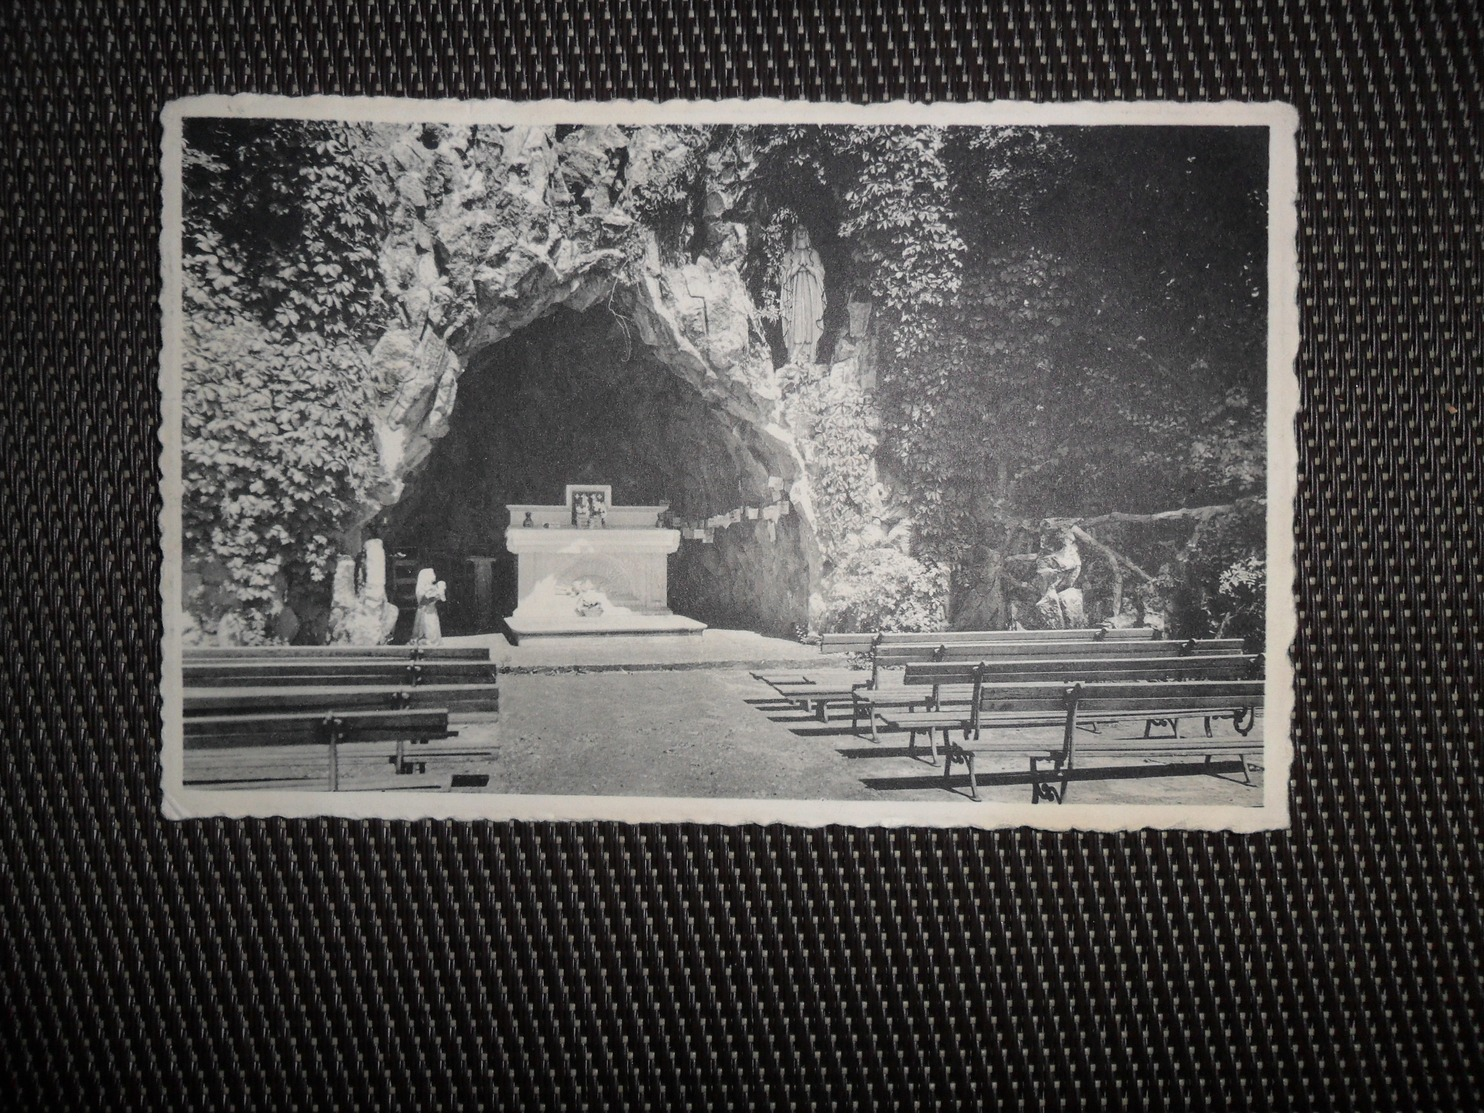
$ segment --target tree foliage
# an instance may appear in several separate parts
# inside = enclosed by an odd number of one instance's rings
[[[1261,493],[1265,458],[1265,136],[1259,129],[840,128],[771,130],[761,144],[760,196],[789,202],[812,230],[843,242],[833,258],[850,272],[835,284],[870,290],[876,309],[881,455],[907,487],[915,514],[915,554],[973,580],[982,566],[999,579],[1006,554],[1033,543],[1042,520],[1227,502]],[[1257,577],[1260,540],[1228,558],[1227,596]],[[1233,622],[1186,609],[1190,625]],[[1146,558],[1157,567],[1163,543],[1150,539]]]
[[[296,586],[324,581],[336,548],[335,535],[377,480],[366,355],[360,342],[383,309],[377,263],[391,187],[375,163],[375,138],[367,127],[328,122],[196,120],[187,127],[184,166],[184,268],[183,527],[186,552],[225,573],[186,605],[209,626],[227,621],[241,639],[262,639],[273,611]]]

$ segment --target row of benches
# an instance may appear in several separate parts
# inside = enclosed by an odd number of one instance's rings
[[[450,713],[466,715],[499,711],[498,679],[488,649],[405,646],[349,647],[274,647],[254,648],[187,648],[184,663],[184,747],[198,762],[191,767],[204,773],[213,766],[198,761],[207,750],[257,750],[312,745],[327,749],[329,790],[339,790],[341,746],[395,741],[395,754],[390,759],[398,776],[426,770],[431,755],[426,748],[410,760],[405,748],[459,736],[449,725]],[[476,755],[466,750],[456,756],[472,760]]]
[[[961,687],[973,683],[975,670],[998,681],[1052,679],[1084,680],[1101,677],[1188,678],[1240,668],[1243,644],[1239,639],[1167,640],[1153,638],[1154,630],[1106,630],[1112,635],[1082,639],[1039,639],[1040,633],[931,634],[927,641],[878,641],[870,647],[871,664],[868,672],[834,670],[780,674],[755,673],[758,678],[827,721],[831,705],[850,705],[854,722],[862,709],[909,702],[921,692],[920,683],[907,692],[882,680],[882,670],[931,663],[943,665],[933,686],[935,698],[956,680]],[[973,640],[947,640],[948,636],[974,636]],[[1143,673],[1133,676],[1118,674],[1129,668]],[[966,691],[953,697],[968,699]]]
[[[1246,754],[1261,751],[1261,743],[1249,737],[1263,700],[1263,657],[1243,654],[1239,640],[1162,641],[1153,630],[1078,631],[1050,633],[932,633],[925,641],[920,633],[825,637],[824,648],[865,648],[872,656],[870,675],[848,674],[833,678],[755,674],[790,701],[815,710],[826,721],[831,704],[850,704],[853,730],[868,716],[874,742],[883,726],[909,733],[908,752],[916,756],[918,735],[926,735],[933,764],[939,760],[936,737],[942,734],[945,784],[956,762],[968,768],[970,796],[978,799],[973,751],[952,739],[952,730],[979,743],[986,729],[1058,730],[1049,741],[989,741],[975,747],[1029,756],[1034,802],[1063,802],[1069,781],[1162,773],[1157,769],[1078,769],[1078,756],[1135,756],[1169,761],[1183,755],[1203,757],[1202,768],[1221,770],[1217,755],[1233,756],[1248,783]],[[1087,737],[1105,725],[1129,720],[1145,723],[1142,738]],[[1180,719],[1201,718],[1206,735],[1198,738],[1179,737]],[[882,668],[902,666],[900,682],[884,682]],[[1229,721],[1231,731],[1217,736],[1212,727],[1215,721]],[[1053,779],[1036,779],[1048,763]],[[1154,735],[1155,726],[1168,727],[1168,734]]]

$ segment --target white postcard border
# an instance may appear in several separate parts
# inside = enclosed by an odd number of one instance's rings
[[[162,749],[162,812],[168,819],[331,816],[360,819],[749,824],[958,827],[1109,831],[1141,829],[1253,832],[1288,827],[1294,688],[1290,650],[1296,635],[1297,354],[1299,342],[1297,236],[1297,111],[1284,103],[1127,103],[831,104],[769,100],[699,101],[471,101],[313,96],[303,98],[241,94],[199,96],[171,102],[162,110],[162,257],[161,454]],[[754,123],[921,125],[1261,126],[1269,128],[1268,245],[1267,583],[1264,739],[1264,801],[1260,807],[1003,803],[673,798],[374,791],[207,790],[183,787],[182,576],[182,124],[187,117],[264,117],[392,122],[653,124]]]

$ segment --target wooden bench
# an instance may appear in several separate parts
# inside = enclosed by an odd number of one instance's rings
[[[1019,659],[982,663],[978,679],[981,693],[984,686],[999,683],[1030,682],[1171,682],[1205,679],[1236,680],[1259,678],[1263,676],[1264,658],[1261,654],[1248,655],[1219,651],[1204,655],[1200,645],[1226,643],[1215,641],[1191,641],[1185,654],[1170,656],[1044,660]],[[980,738],[984,706],[977,693],[972,705],[973,716],[969,730],[974,739]],[[1177,733],[1179,716],[1146,718],[1146,736],[1157,724],[1167,724]],[[1212,715],[1206,715],[1206,728],[1209,733]]]
[[[1103,639],[1046,641],[1034,640],[941,643],[935,644],[902,643],[879,646],[872,655],[871,685],[879,685],[881,671],[916,662],[1000,661],[1018,659],[1076,659],[1153,657],[1178,655],[1241,654],[1244,642],[1239,639],[1158,640],[1148,637],[1122,638],[1123,630],[1117,630]]]
[[[967,703],[973,700],[972,688],[978,681],[1072,681],[1096,678],[1136,679],[1181,678],[1260,674],[1261,660],[1240,654],[1241,640],[1141,641],[1073,642],[1025,644],[938,646],[931,662],[906,662],[901,683],[857,688],[856,725],[861,711],[869,711],[873,742],[878,739],[876,711],[889,708],[938,708],[947,703]],[[960,651],[970,647],[992,656],[970,665],[960,661]],[[891,648],[883,658],[883,665],[894,666],[898,648]]]
[[[1032,802],[1065,802],[1069,782],[1160,776],[1161,769],[1142,766],[1130,769],[1078,768],[1079,760],[1090,757],[1129,757],[1172,761],[1179,757],[1200,757],[1204,768],[1214,771],[1217,755],[1233,755],[1246,783],[1252,784],[1245,756],[1263,749],[1262,739],[1249,737],[1264,700],[1264,679],[1253,679],[1170,682],[1095,682],[1072,685],[1066,696],[1067,709],[1061,746],[1030,757],[1031,776],[1049,775],[1049,779],[1033,783]],[[1204,716],[1207,728],[1205,736],[1180,738],[1176,729],[1170,736],[1150,737],[1147,724],[1152,720],[1172,720],[1187,716]],[[1093,737],[1085,727],[1091,723],[1102,726],[1127,720],[1147,723],[1142,737],[1117,738],[1099,731]],[[1218,736],[1210,732],[1212,719],[1230,718],[1233,732]],[[1040,766],[1049,762],[1052,770],[1044,774]]]
[[[1065,630],[1029,631],[1007,631],[827,633],[821,636],[821,651],[863,654],[871,656],[870,676],[844,671],[829,672],[827,676],[809,672],[781,674],[753,673],[753,677],[776,689],[786,700],[799,703],[806,710],[813,706],[817,716],[828,722],[830,705],[849,703],[851,707],[853,727],[858,727],[860,710],[854,693],[862,686],[879,687],[881,670],[925,659],[976,661],[1003,648],[1012,654],[1016,647],[1034,648],[1050,643],[1069,652],[1086,644],[1109,639],[1130,642],[1149,642],[1158,634],[1154,629],[1113,630],[1102,627]]]
[[[913,731],[909,747],[915,751],[916,732],[927,732],[934,764],[938,758],[933,734],[942,733],[945,784],[950,781],[953,764],[962,762],[969,772],[971,798],[977,800],[975,754],[986,749],[1029,757],[1033,788],[1032,802],[1064,801],[1068,781],[1161,776],[1159,768],[1121,770],[1115,775],[1100,769],[1077,769],[1077,757],[1108,755],[1151,757],[1202,756],[1204,768],[1211,768],[1218,754],[1233,753],[1246,778],[1245,754],[1262,750],[1262,742],[1249,737],[1263,702],[1264,680],[1257,678],[1180,681],[1016,682],[980,682],[971,713],[950,709],[899,714],[884,719],[897,728]],[[966,742],[976,730],[1057,729],[1055,742],[980,741],[972,751],[950,737],[953,729],[962,729]],[[1108,725],[1125,721],[1144,722],[1143,737],[1115,737],[1102,731]],[[1179,738],[1178,719],[1192,716],[1206,718],[1205,736]],[[1217,736],[1210,728],[1215,719],[1230,719],[1232,732]],[[1152,736],[1149,725],[1164,722],[1173,726],[1170,736]],[[1043,762],[1054,765],[1050,774],[1041,771]]]
[[[340,709],[191,715],[183,721],[185,751],[315,745],[324,745],[328,752],[328,790],[339,791],[339,751],[341,745],[362,742],[396,741],[397,751],[393,760],[399,774],[409,771],[402,747],[408,742],[423,743],[458,736],[457,731],[449,729],[449,710],[440,708],[382,710]]]
[[[918,734],[926,734],[932,763],[939,760],[935,736],[941,734],[949,764],[962,761],[973,772],[973,756],[951,740],[952,730],[961,729],[965,739],[981,740],[984,728],[1036,728],[1060,724],[1056,699],[1065,697],[1069,687],[1086,680],[1129,682],[1175,682],[1192,679],[1230,681],[1261,679],[1262,655],[1169,656],[1122,660],[1084,659],[1015,660],[982,664],[932,663],[907,665],[900,691],[858,692],[859,700],[869,711],[873,742],[879,740],[877,721],[909,733],[909,753],[916,755]],[[1252,727],[1255,708],[1240,703],[1214,710],[1206,706],[1155,711],[1145,718],[1145,738],[1151,738],[1154,725],[1165,724],[1176,737],[1181,716],[1203,715],[1207,737],[1211,737],[1213,718],[1230,717],[1238,734],[1245,735]],[[1079,721],[1080,726],[1097,728],[1090,710]]]

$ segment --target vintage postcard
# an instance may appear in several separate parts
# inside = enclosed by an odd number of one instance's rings
[[[291,815],[1248,831],[1287,826],[1291,754],[1296,378],[1295,111],[1275,104],[837,105],[773,102],[450,102],[337,98],[196,97],[163,112],[163,809],[168,817]]]

